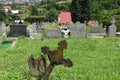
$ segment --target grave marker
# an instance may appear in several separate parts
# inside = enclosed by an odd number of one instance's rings
[[[76,24],[71,24],[67,25],[67,26],[70,31],[70,36],[73,37],[82,37],[82,38],[86,37],[86,26],[87,25],[78,23]]]
[[[88,25],[90,26],[90,31],[88,36],[91,37],[98,38],[102,38],[106,36],[106,34],[105,29],[104,29],[102,24],[98,24],[98,22],[95,24]]]
[[[110,21],[110,22],[113,24],[108,27],[108,37],[116,37],[116,33],[117,27],[116,28],[115,22],[116,22],[114,18]]]
[[[1,31],[0,32],[6,33],[6,26],[4,22],[2,22],[1,27]]]
[[[58,29],[54,29],[52,30],[48,30],[46,33],[47,38],[56,38],[61,37],[61,31]]]
[[[26,25],[20,24],[13,24],[15,25],[10,25],[10,31],[8,35],[6,36],[11,37],[16,37],[23,36],[27,36],[26,33]]]

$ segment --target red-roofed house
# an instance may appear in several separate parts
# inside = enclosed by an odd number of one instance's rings
[[[97,22],[97,20],[90,20],[89,19],[88,24],[96,24]]]
[[[71,23],[72,23],[71,14],[70,12],[60,12],[58,19],[58,22],[62,24]]]
[[[11,6],[5,6],[3,7],[6,13],[7,12],[10,10],[11,10]]]

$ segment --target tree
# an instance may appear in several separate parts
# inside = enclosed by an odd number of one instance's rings
[[[100,5],[100,1],[95,0],[94,2],[94,0],[90,2],[90,11],[91,19],[95,19],[98,20],[99,19],[99,15],[102,10],[104,10],[104,5],[103,7],[101,3]]]
[[[63,11],[69,11],[70,2],[66,2],[62,1],[64,2],[57,2],[55,8],[60,11],[62,10]]]
[[[110,23],[110,19],[114,17],[114,15],[118,15],[120,13],[117,14],[118,11],[120,7],[119,4],[119,0],[91,0],[90,7],[91,18],[94,19],[98,20],[100,22],[104,24],[102,25],[107,25],[107,27]]]
[[[57,21],[58,15],[58,11],[55,9],[49,9],[51,10],[47,13],[46,17],[47,21],[54,22],[52,21]]]
[[[31,5],[29,9],[30,11],[30,15],[33,16],[38,16],[39,14],[38,7],[34,5],[32,5],[32,7]]]
[[[56,8],[56,2],[58,1],[54,0],[48,0],[46,4],[47,4],[45,8],[48,10],[53,9],[51,8]]]
[[[85,21],[89,20],[90,18],[90,0],[72,0],[71,4],[70,5],[70,10],[72,17],[73,22],[75,22],[79,21],[83,23]]]
[[[0,21],[6,21],[4,20],[9,19],[9,17],[4,11],[0,10]]]

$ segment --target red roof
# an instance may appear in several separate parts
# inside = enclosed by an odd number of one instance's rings
[[[96,24],[97,21],[95,20],[90,20],[89,19],[88,24]]]
[[[59,15],[59,23],[63,23],[63,24],[67,23],[71,23],[72,21],[71,17],[71,13],[69,12],[61,12]]]
[[[11,9],[11,6],[4,6],[4,9]]]

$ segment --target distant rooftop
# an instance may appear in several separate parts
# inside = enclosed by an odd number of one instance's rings
[[[96,24],[97,22],[97,20],[90,20],[89,19],[88,24]]]
[[[65,24],[68,23],[72,23],[71,14],[70,12],[60,12],[59,17],[58,19],[59,23]]]
[[[4,6],[4,9],[11,9],[11,6]]]

